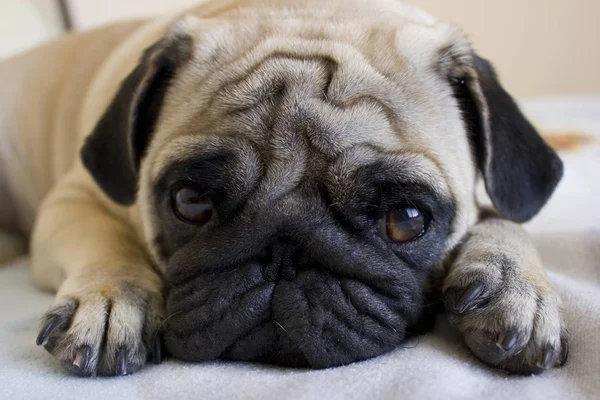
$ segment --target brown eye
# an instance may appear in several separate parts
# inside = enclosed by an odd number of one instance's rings
[[[408,207],[390,211],[382,221],[382,234],[390,240],[396,242],[407,242],[421,235],[425,229],[425,218],[422,212],[415,208]]]
[[[209,198],[201,192],[190,188],[182,188],[175,193],[174,200],[174,209],[179,218],[188,222],[199,224],[204,224],[212,217],[212,205]]]

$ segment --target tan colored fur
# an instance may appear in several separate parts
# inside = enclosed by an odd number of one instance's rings
[[[79,305],[68,337],[56,354],[64,363],[74,362],[76,346],[83,343],[91,347],[100,370],[112,374],[118,342],[136,342],[138,353],[128,357],[145,360],[143,325],[157,329],[163,314],[160,297],[161,279],[165,266],[152,245],[157,230],[151,204],[151,185],[166,166],[207,142],[206,132],[217,136],[228,129],[244,130],[246,120],[222,117],[232,108],[251,104],[263,81],[282,68],[270,56],[281,53],[301,57],[321,56],[331,58],[344,67],[331,83],[327,102],[312,101],[310,112],[344,131],[322,147],[338,153],[357,143],[373,145],[381,150],[412,154],[416,173],[424,176],[455,200],[458,213],[446,247],[453,250],[468,231],[480,238],[466,244],[468,249],[451,270],[446,286],[467,276],[472,268],[484,268],[495,278],[494,266],[478,259],[478,252],[509,252],[521,269],[515,279],[549,300],[545,309],[536,308],[527,293],[497,300],[506,307],[489,314],[456,321],[456,327],[468,337],[473,330],[496,330],[497,318],[530,329],[543,315],[545,323],[535,334],[560,346],[561,330],[558,299],[549,286],[538,257],[519,226],[506,222],[486,222],[475,225],[478,211],[475,196],[476,173],[458,108],[442,75],[436,73],[442,52],[450,47],[465,55],[471,48],[460,31],[416,9],[391,0],[363,1],[238,0],[209,2],[180,16],[141,23],[127,23],[72,36],[0,65],[2,83],[0,126],[2,178],[12,194],[11,202],[17,209],[19,229],[27,235],[33,228],[31,272],[34,283],[41,288],[58,290],[55,308],[74,301]],[[123,78],[134,68],[143,50],[164,36],[181,29],[193,37],[193,58],[178,76],[168,94],[151,145],[142,164],[138,202],[129,208],[116,205],[100,190],[77,157],[78,149],[110,102]],[[323,65],[287,62],[288,74],[312,74],[302,94],[318,91]],[[109,325],[107,354],[100,354],[100,343]],[[137,291],[119,290],[123,282],[136,286]],[[104,318],[109,303],[112,307],[111,324]],[[257,64],[264,68],[249,73]],[[150,300],[140,303],[139,294]]]

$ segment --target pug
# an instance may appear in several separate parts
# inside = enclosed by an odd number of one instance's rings
[[[180,359],[198,362],[216,359],[254,361],[293,367],[326,368],[355,362],[389,352],[431,324],[431,304],[444,306],[450,322],[476,357],[489,365],[516,373],[535,373],[565,364],[569,340],[561,314],[561,300],[549,283],[536,249],[519,223],[529,220],[545,205],[562,176],[562,162],[537,133],[502,86],[491,64],[476,53],[462,31],[411,6],[390,0],[212,0],[177,15],[139,22],[127,22],[69,36],[2,64],[1,185],[3,236],[31,235],[31,277],[40,289],[57,290],[56,300],[44,316],[37,341],[68,370],[79,375],[126,375],[140,370],[148,360],[161,361],[167,353]],[[491,208],[476,195],[479,182],[485,185]]]

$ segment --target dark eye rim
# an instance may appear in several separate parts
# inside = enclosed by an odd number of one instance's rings
[[[186,183],[177,183],[172,186],[170,192],[169,201],[170,207],[172,211],[172,214],[176,216],[178,220],[188,225],[204,226],[213,218],[214,210],[214,206],[211,197],[210,193],[206,192],[197,186],[192,184]],[[177,207],[176,196],[178,192],[185,189],[190,189],[199,192],[205,192],[202,196],[208,198],[210,202],[211,206],[211,215],[206,221],[202,222],[196,222],[186,218],[179,212]]]
[[[381,215],[377,221],[378,230],[381,236],[388,242],[397,245],[402,245],[414,242],[424,237],[427,233],[431,225],[432,220],[431,215],[424,207],[409,203],[404,203],[396,205],[390,207],[386,207],[386,209]],[[396,241],[390,238],[387,232],[387,228],[386,223],[388,215],[393,211],[395,211],[409,208],[416,209],[423,216],[423,227],[419,234],[408,240],[404,241]]]

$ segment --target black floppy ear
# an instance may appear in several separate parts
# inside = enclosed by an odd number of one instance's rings
[[[124,79],[112,101],[85,142],[80,154],[84,165],[91,174],[96,182],[113,201],[123,205],[130,205],[135,203],[140,162],[149,143],[166,93],[170,83],[177,71],[191,57],[192,37],[178,30],[169,34],[146,50],[134,70]]]
[[[521,222],[529,220],[542,208],[554,191],[563,174],[562,162],[554,151],[549,147],[531,124],[521,112],[513,99],[500,84],[494,69],[488,61],[474,54],[473,62],[474,66],[471,76],[454,79],[455,91],[471,134],[478,164],[484,178],[487,191],[496,209],[505,217],[514,221]]]

